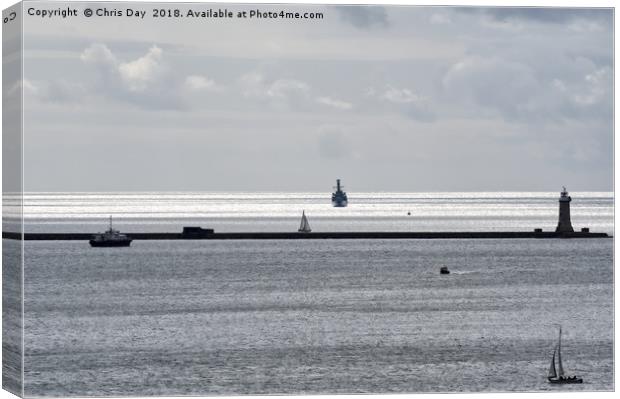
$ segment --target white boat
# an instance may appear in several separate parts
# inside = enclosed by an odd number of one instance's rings
[[[311,229],[307,218],[305,214],[305,211],[302,211],[302,217],[300,226],[298,230],[298,232],[305,233],[310,233],[311,231]]]
[[[548,382],[555,384],[579,384],[583,382],[583,379],[576,376],[567,376],[564,371],[561,354],[561,335],[562,331],[560,326],[558,343],[554,351],[550,366],[548,373]]]

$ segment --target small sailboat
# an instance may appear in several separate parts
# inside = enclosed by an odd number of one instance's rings
[[[569,376],[565,375],[562,363],[561,350],[561,335],[562,331],[560,326],[559,334],[559,338],[557,346],[554,351],[550,366],[548,373],[548,382],[555,384],[579,384],[583,382],[583,379],[576,376]],[[556,357],[557,359],[557,369],[556,366]]]
[[[300,226],[298,230],[298,232],[305,233],[310,233],[311,231],[311,229],[307,218],[305,214],[305,211],[302,211],[302,217]]]

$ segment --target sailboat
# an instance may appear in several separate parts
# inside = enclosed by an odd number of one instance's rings
[[[300,226],[298,230],[298,232],[305,233],[310,233],[311,231],[311,229],[307,218],[305,214],[305,211],[302,211],[302,217]]]
[[[562,363],[561,352],[561,335],[562,331],[560,326],[559,334],[559,338],[557,346],[554,351],[550,366],[548,373],[548,382],[555,384],[575,384],[582,383],[583,379],[576,376],[569,376],[565,375]],[[557,369],[556,366],[556,357],[557,359]]]

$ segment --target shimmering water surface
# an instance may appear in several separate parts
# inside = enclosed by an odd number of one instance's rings
[[[526,192],[486,193],[349,193],[349,207],[336,209],[330,205],[330,193],[112,193],[102,194],[48,193],[26,194],[24,201],[25,228],[27,232],[97,232],[106,228],[109,216],[113,215],[116,227],[129,232],[180,232],[185,225],[201,225],[222,232],[253,231],[297,231],[303,209],[308,216],[314,231],[531,231],[534,227],[553,231],[557,223],[559,193]],[[589,227],[594,231],[613,233],[613,194],[606,192],[573,192],[571,206],[573,223],[576,228]]]
[[[25,394],[38,396],[254,394],[271,393],[445,392],[581,390],[613,390],[613,239],[462,240],[133,241],[131,248],[90,248],[86,242],[54,241],[25,243]],[[88,231],[105,229],[105,216],[113,213],[123,231],[179,231],[183,225],[201,225],[221,231],[295,231],[304,208],[314,230],[529,230],[537,226],[551,231],[557,222],[557,195],[535,193],[421,194],[368,195],[345,209],[334,209],[319,196],[190,194],[27,195],[26,231]],[[573,224],[613,233],[612,194],[573,195]],[[545,379],[560,323],[564,329],[562,354],[568,371],[583,376],[584,385],[553,386]],[[448,265],[451,275],[439,275],[439,267]]]

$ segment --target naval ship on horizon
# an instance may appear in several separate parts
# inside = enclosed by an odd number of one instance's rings
[[[332,195],[332,205],[335,207],[346,207],[348,204],[348,200],[346,192],[342,191],[340,183],[340,179],[337,179],[337,183],[336,190]]]

